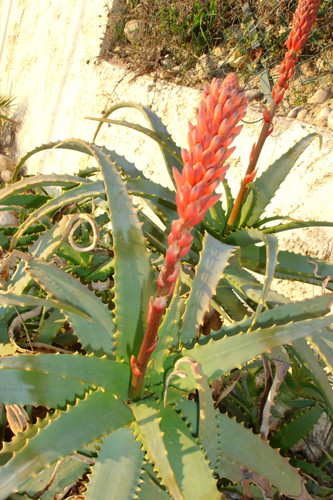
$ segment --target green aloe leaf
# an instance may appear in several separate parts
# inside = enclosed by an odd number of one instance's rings
[[[250,314],[248,309],[240,298],[234,292],[228,285],[227,283],[222,280],[218,284],[214,301],[215,300],[222,309],[227,315],[228,319],[232,319],[236,321],[239,321],[246,317]],[[224,315],[221,313],[222,317]]]
[[[294,229],[297,229],[311,227],[333,227],[333,222],[325,221],[294,221],[292,222],[276,225],[272,227],[266,228],[262,228],[262,231],[266,234],[271,234],[271,233],[275,234],[280,232],[287,231]],[[284,219],[288,219],[286,216]]]
[[[156,484],[155,479],[151,475],[144,471],[141,476],[141,480],[138,489],[136,493],[138,500],[169,500],[173,498],[160,487]]]
[[[303,499],[310,499],[305,489],[304,481],[299,475],[296,469],[290,466],[287,460],[282,457],[277,451],[273,449],[258,435],[253,434],[250,429],[246,429],[243,425],[230,418],[225,415],[219,413],[217,417],[219,422],[220,432],[220,447],[221,457],[228,462],[241,466],[244,475],[242,479],[246,480],[246,470],[254,472],[260,477],[265,479],[277,488],[279,493],[289,497]],[[221,477],[228,477],[227,472],[223,468],[223,461],[218,472]]]
[[[219,473],[223,477],[227,478],[234,482],[241,482],[244,474],[240,465],[234,462],[229,461],[226,457],[222,456],[220,445],[220,431],[219,426],[215,433],[214,452],[217,448],[217,459],[215,463],[215,472]],[[182,415],[190,425],[194,436],[198,436],[198,427],[199,423],[198,410],[198,404],[192,399],[185,398],[177,405],[177,409],[180,409]],[[214,427],[218,426],[218,419],[215,417]],[[223,439],[227,439],[227,436],[223,436]]]
[[[139,219],[142,225],[142,230],[145,237],[148,241],[152,249],[158,253],[164,255],[168,247],[167,236],[166,232],[161,229],[161,227],[156,224],[145,214],[141,211],[139,211],[138,214]]]
[[[38,194],[14,194],[7,197],[2,203],[5,205],[13,205],[13,209],[25,208],[26,209],[34,209],[38,208],[48,201],[49,197],[44,195]]]
[[[196,380],[199,399],[199,409],[193,407],[192,402],[187,398],[180,402],[176,407],[181,409],[182,413],[190,423],[194,432],[203,448],[206,456],[212,469],[216,469],[219,458],[218,442],[217,438],[219,430],[216,416],[218,411],[214,407],[214,401],[212,395],[212,391],[207,377],[202,371],[200,364],[191,362],[192,373]]]
[[[143,464],[144,453],[141,449],[141,445],[135,438],[131,429],[123,427],[116,430],[115,432],[104,438],[99,452],[92,469],[84,496],[86,500],[132,500],[140,478],[141,468]]]
[[[318,352],[325,362],[333,374],[333,334],[332,330],[328,329],[324,329],[314,336],[309,339],[312,345]],[[328,295],[327,293],[324,297]]]
[[[203,321],[205,312],[208,311],[209,303],[216,290],[216,287],[230,259],[235,255],[236,247],[224,244],[207,233],[204,242],[204,246],[202,251],[190,294],[188,299],[182,327],[181,342],[186,345],[193,341],[197,336],[199,327]]]
[[[311,257],[298,254],[288,251],[279,251],[278,256],[278,263],[275,270],[275,277],[285,279],[295,280],[321,286],[326,278],[333,276],[333,264]],[[241,249],[241,265],[258,273],[263,273],[266,265],[266,251],[265,247],[252,246]],[[333,290],[333,280],[332,277],[326,284],[327,290]]]
[[[87,311],[90,318],[89,320],[67,311],[63,311],[65,316],[72,326],[75,333],[83,347],[89,353],[94,353],[100,355],[112,353],[114,348],[113,343],[113,336],[115,327],[112,314],[104,303],[92,292],[88,288],[56,266],[43,260],[34,258],[29,263],[26,270],[29,276],[33,279],[54,299],[71,305],[80,310]]]
[[[185,500],[191,500],[198,497],[202,500],[216,500],[220,498],[212,472],[203,452],[191,434],[189,429],[186,424],[172,406],[168,406],[160,411],[160,427],[163,434],[163,439],[168,455],[168,459],[170,463]]]
[[[158,207],[160,203],[161,204],[167,207],[173,209],[176,213],[175,192],[154,182],[150,180],[142,179],[127,179],[127,189],[131,194],[136,196],[140,196],[144,198],[148,198],[153,205]]]
[[[28,152],[25,156],[21,158],[15,170],[13,177],[13,182],[16,181],[20,168],[25,164],[27,160],[35,154],[43,151],[50,150],[63,149],[82,153],[92,155],[92,152],[87,148],[88,143],[78,139],[69,139],[64,141],[57,141],[44,144]],[[114,161],[120,166],[124,173],[135,178],[138,177],[145,178],[141,171],[136,168],[134,164],[125,159],[123,156],[119,155],[114,151],[108,149],[103,146],[100,148]],[[92,167],[79,172],[78,175],[75,179],[84,182],[92,182],[84,177],[88,176],[99,170],[95,167]],[[31,179],[36,179],[40,177],[42,179],[50,177],[42,175]],[[63,177],[62,176],[54,175],[55,179]]]
[[[5,404],[37,405],[44,405],[52,408],[63,408],[68,404],[73,404],[77,397],[82,397],[90,387],[79,380],[64,379],[54,374],[44,373],[37,370],[27,371],[26,368],[22,369],[12,369],[4,368],[0,360],[1,401]]]
[[[99,122],[93,139],[94,143],[102,125],[113,112],[119,109],[128,108],[132,108],[138,110],[145,118],[151,128],[149,129],[139,126],[141,125],[132,124],[122,121],[118,122],[119,125],[127,126],[143,133],[155,140],[159,145],[167,167],[171,179],[173,182],[172,169],[173,165],[180,170],[182,169],[181,151],[172,139],[170,134],[160,118],[151,110],[147,107],[131,103],[123,103],[112,106],[108,109],[101,119],[97,119]],[[110,123],[115,123],[115,121],[110,121]]]
[[[254,183],[249,185],[241,214],[242,225],[246,225],[251,226],[257,222],[269,203],[297,160],[318,134],[309,134],[298,142],[270,166],[260,177],[256,179]],[[252,198],[251,203],[247,202]]]
[[[0,469],[0,500],[4,500],[12,493],[18,489],[29,479],[51,465],[59,459],[73,452],[94,440],[100,438],[106,434],[130,423],[133,418],[130,408],[110,394],[100,391],[96,391],[86,396],[84,400],[79,400],[75,406],[68,408],[66,412],[60,412],[56,411],[54,415],[28,427],[27,431],[18,434],[8,446],[4,446],[0,453],[0,460],[13,456]],[[20,453],[12,453],[16,446],[21,446]]]
[[[174,500],[183,500],[184,498],[182,494],[175,478],[175,472],[172,468],[169,461],[160,426],[160,416],[155,406],[148,404],[145,402],[139,402],[131,405],[135,417],[138,430],[138,437],[143,442],[144,448],[147,452],[149,457],[158,471],[159,476]]]
[[[257,319],[265,304],[269,294],[271,285],[274,278],[274,274],[277,263],[278,246],[278,242],[276,237],[268,235],[263,235],[263,239],[266,247],[266,256],[267,254],[266,268],[264,282],[262,288],[262,294],[260,298],[259,302],[252,320],[251,328],[253,328],[257,320]]]
[[[323,412],[323,408],[317,404],[303,413],[290,422],[286,424],[273,435],[270,439],[270,445],[283,451],[289,450],[308,434],[312,429],[319,419]]]
[[[247,333],[241,334],[231,337],[226,337],[216,342],[210,341],[207,345],[197,346],[190,350],[183,350],[183,355],[188,356],[192,358],[203,365],[203,371],[210,379],[217,378],[222,374],[230,371],[253,359],[262,353],[267,352],[278,346],[294,342],[298,339],[311,335],[320,330],[332,324],[333,320],[333,316],[328,316],[323,318],[318,318],[295,322],[290,324],[262,329]]]
[[[89,315],[85,312],[77,308],[65,303],[52,300],[48,299],[45,299],[29,295],[18,295],[8,292],[0,292],[0,304],[5,305],[25,306],[38,307],[38,306],[45,307],[52,307],[66,311],[71,314],[75,314],[84,318],[89,321],[93,321],[92,320]]]
[[[330,413],[333,419],[333,394],[332,387],[328,379],[326,374],[323,370],[316,358],[315,354],[311,348],[308,344],[306,339],[299,339],[289,348],[301,362],[303,366],[307,369],[310,374],[314,379],[321,394],[327,405],[327,409]],[[319,334],[321,333],[322,329],[320,329]]]
[[[0,202],[3,203],[10,197],[20,193],[25,193],[27,190],[40,187],[55,186],[63,187],[67,188],[71,188],[81,183],[90,184],[92,181],[72,175],[66,175],[50,174],[48,175],[39,175],[31,177],[25,178],[15,183],[8,185],[0,191]]]
[[[55,354],[26,355],[22,354],[0,358],[0,401],[6,404],[21,404],[44,405],[48,407],[63,406],[65,401],[73,401],[75,394],[82,395],[87,386],[95,388],[101,388],[105,391],[115,394],[126,401],[130,380],[130,375],[128,367],[125,363],[117,362],[104,358],[98,358],[94,356],[84,356],[77,354]]]
[[[228,284],[233,291],[245,302],[250,304],[253,309],[260,302],[262,295],[262,284],[250,272],[243,268],[230,265],[225,270],[222,280],[222,282]],[[266,297],[266,302],[271,306],[275,306],[287,303],[288,299],[274,291],[270,290]],[[258,247],[262,249],[266,247]]]
[[[29,494],[29,499],[48,486],[46,490],[39,498],[42,500],[53,500],[60,493],[73,484],[88,471],[89,467],[88,463],[84,461],[85,457],[74,454],[66,457],[57,465],[44,470],[35,477],[27,481],[18,492],[19,494],[17,499],[24,500],[25,497],[20,496],[25,493]],[[10,500],[13,498],[11,495]]]
[[[333,303],[333,294],[330,293],[301,301],[287,303],[262,312],[258,317],[256,321],[255,329],[260,328],[267,328],[276,325],[276,326],[307,319],[319,317],[328,314]],[[224,326],[218,331],[212,332],[209,338],[201,339],[204,344],[211,338],[217,340],[225,336],[231,336],[246,331],[250,328],[252,321],[252,317],[248,317],[241,321],[235,322],[230,325]],[[314,338],[314,343],[320,340],[323,332],[317,332]]]
[[[29,250],[30,255],[46,259],[50,258],[64,239],[64,231],[62,226],[58,224],[55,224],[35,241],[35,242]],[[10,278],[8,282],[8,288],[10,288],[11,292],[17,295],[23,294],[24,290],[27,286],[29,284],[30,278],[25,271],[25,263],[20,261],[14,274]],[[6,318],[10,312],[11,308],[7,306],[0,306],[0,318],[4,320],[6,324],[8,321]]]
[[[52,309],[49,313],[47,318],[44,317],[43,321],[38,331],[38,342],[49,344],[51,345],[58,334],[60,330],[63,326],[65,322],[65,318],[59,309]]]
[[[101,167],[103,177],[109,205],[115,256],[114,261],[115,273],[114,277],[115,283],[115,310],[117,326],[117,356],[128,361],[133,353],[136,357],[139,350],[145,330],[149,299],[155,292],[154,279],[145,242],[137,215],[127,191],[126,186],[113,162],[96,146],[91,146],[95,157]]]

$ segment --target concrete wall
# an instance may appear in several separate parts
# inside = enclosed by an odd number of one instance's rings
[[[176,142],[182,146],[186,146],[187,121],[193,119],[200,97],[200,91],[157,81],[147,76],[136,77],[124,68],[97,60],[107,17],[106,0],[2,0],[0,7],[0,93],[11,94],[17,98],[17,118],[23,123],[17,136],[16,160],[34,147],[46,142],[73,137],[91,140],[97,124],[84,118],[88,116],[99,117],[110,105],[124,101],[132,101],[149,106],[161,116]],[[323,145],[320,151],[318,139],[313,142],[283,185],[272,205],[269,214],[278,213],[304,219],[333,219],[333,134],[324,129],[289,119],[276,118],[274,133],[267,140],[259,165],[261,170],[288,149],[301,137],[314,130],[323,134]],[[167,184],[167,179],[161,170],[162,160],[158,149],[153,142],[117,126],[103,128],[98,141],[126,156],[155,179]],[[55,151],[40,154],[28,161],[29,172],[75,172],[91,160],[77,154]],[[282,238],[281,247],[287,246],[323,258],[333,234],[333,230],[307,229],[297,233],[288,233]],[[246,124],[236,142],[237,146],[228,175],[234,194],[246,167],[251,147],[259,132],[260,124]],[[124,113],[120,111],[115,116],[144,123],[138,112]],[[246,121],[252,122],[259,117],[256,111],[250,109]]]

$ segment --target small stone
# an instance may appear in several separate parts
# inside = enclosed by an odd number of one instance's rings
[[[3,182],[6,184],[10,182],[13,176],[13,172],[11,170],[5,169],[7,170],[3,170],[0,175]]]
[[[331,88],[329,87],[323,87],[319,89],[315,92],[315,93],[309,100],[308,102],[312,104],[322,104],[328,100],[331,94]]]
[[[333,111],[331,111],[327,118],[327,125],[330,130],[333,130]]]
[[[223,56],[225,51],[223,51],[222,46],[218,45],[220,46],[215,47],[210,53],[211,57],[216,58],[221,58]]]
[[[125,25],[124,29],[124,33],[128,41],[133,44],[137,44],[139,43],[141,38],[142,38],[142,33],[143,23],[138,20],[129,20]]]
[[[301,121],[305,121],[305,117],[306,118],[308,114],[308,110],[304,109],[302,109],[297,115],[297,119]]]
[[[328,117],[331,111],[331,109],[327,107],[324,107],[318,114],[316,118],[315,119],[315,123],[318,125],[322,126],[326,126],[327,125]]]
[[[4,155],[0,154],[0,173],[6,170],[14,171],[15,169],[16,164],[15,163],[12,159]]]
[[[196,74],[196,77],[201,81],[207,79],[211,73],[212,69],[212,63],[209,56],[205,54],[199,58],[194,70]]]
[[[19,222],[18,218],[14,215],[13,211],[10,211],[6,210],[4,211],[0,211],[0,227],[17,227],[19,226]]]
[[[250,89],[245,91],[245,94],[248,100],[248,102],[252,102],[254,100],[259,100],[263,98],[263,93],[258,89]]]
[[[302,110],[307,109],[303,106],[299,106],[295,108],[294,108],[290,111],[289,112],[287,116],[290,118],[296,118],[299,112]]]

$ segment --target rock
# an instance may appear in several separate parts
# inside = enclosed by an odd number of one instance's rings
[[[0,176],[3,182],[6,184],[10,182],[13,176],[13,172],[11,170],[7,169],[1,172]]]
[[[244,69],[245,67],[245,58],[242,56],[238,56],[240,57],[232,57],[229,59],[228,60],[228,65],[229,63],[231,67],[238,71]]]
[[[303,106],[299,106],[295,108],[294,108],[290,111],[289,112],[287,116],[290,118],[296,118],[298,114],[301,110],[305,110],[306,108]]]
[[[12,159],[4,155],[0,154],[0,174],[5,170],[9,170],[13,172],[15,169],[16,164],[15,163]]]
[[[215,47],[211,52],[211,54],[210,54],[212,58],[222,58],[225,53],[225,52],[222,48],[222,46],[218,45],[220,46]]]
[[[263,93],[258,89],[250,89],[245,91],[245,94],[248,100],[248,102],[252,102],[254,100],[259,100],[263,98]]]
[[[315,119],[315,123],[320,126],[325,126],[327,125],[328,117],[331,112],[331,109],[328,107],[324,107],[318,114]]]
[[[308,114],[308,110],[304,109],[302,109],[302,111],[301,109],[297,115],[297,119],[301,121],[304,121]]]
[[[328,100],[331,94],[331,88],[327,86],[328,87],[323,87],[318,89],[315,93],[309,100],[308,102],[312,104],[322,104]]]
[[[333,109],[328,116],[327,119],[327,125],[329,129],[333,131]]]
[[[124,29],[124,33],[128,41],[133,44],[138,44],[140,41],[143,35],[142,31],[143,27],[143,23],[138,20],[129,20],[125,25]]]
[[[10,211],[6,210],[4,211],[0,211],[0,227],[17,227],[19,226],[19,222],[18,218],[14,215],[13,211]]]
[[[211,73],[213,69],[212,64],[210,57],[206,54],[205,54],[199,58],[195,67],[195,73],[197,78],[201,81],[207,79]]]

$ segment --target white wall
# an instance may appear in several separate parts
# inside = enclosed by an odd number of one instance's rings
[[[135,77],[125,69],[98,60],[99,48],[104,32],[106,17],[105,0],[2,0],[0,7],[0,93],[11,94],[16,97],[18,118],[23,122],[18,133],[16,159],[40,144],[70,137],[77,137],[91,141],[97,124],[84,118],[88,116],[101,117],[101,112],[112,104],[124,101],[131,101],[148,105],[161,116],[178,145],[186,146],[187,121],[194,118],[195,109],[200,99],[200,92],[193,89],[155,81],[150,77]],[[333,209],[333,133],[289,119],[276,118],[274,133],[268,138],[259,165],[261,170],[290,147],[302,136],[317,130],[323,134],[323,145],[320,152],[317,139],[308,149],[282,187],[272,205],[273,212],[306,219],[332,219]],[[116,126],[103,128],[97,142],[105,144],[123,154],[155,179],[167,183],[161,172],[161,158],[158,148],[150,140]],[[73,172],[88,162],[86,158],[77,154],[56,151],[39,154],[28,161],[29,172]],[[296,233],[287,233],[283,244],[322,257],[326,250],[333,231],[320,228],[307,230]],[[246,166],[252,145],[259,131],[260,124],[245,125],[236,143],[237,148],[228,177],[235,193]],[[144,123],[138,113],[127,113],[124,117]],[[254,121],[258,116],[254,110],[249,110],[247,121]]]

